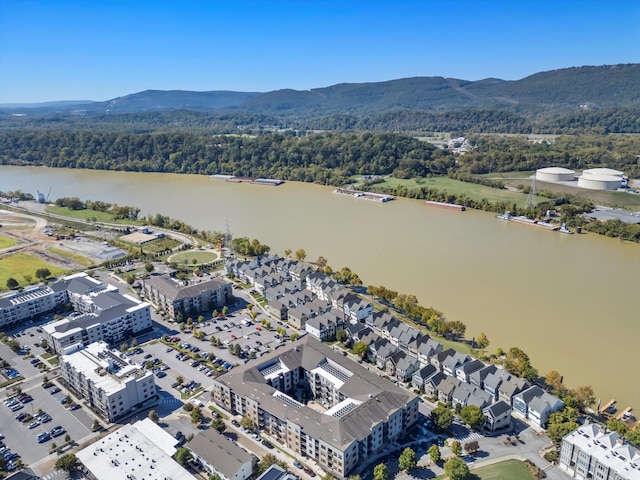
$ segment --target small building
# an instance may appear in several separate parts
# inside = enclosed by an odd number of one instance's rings
[[[255,480],[298,480],[297,476],[285,470],[277,464],[273,464]]]
[[[256,457],[248,453],[223,435],[212,429],[208,429],[197,434],[187,445],[193,456],[195,462],[208,472],[211,476],[217,474],[224,480],[245,480],[251,476],[256,463]]]
[[[511,426],[511,406],[503,401],[499,401],[483,409],[484,417],[485,417],[484,428],[492,432]]]

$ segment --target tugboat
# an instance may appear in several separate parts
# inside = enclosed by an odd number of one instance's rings
[[[573,234],[574,232],[569,229],[566,225],[565,223],[562,223],[560,227],[557,231],[561,233],[568,234]]]

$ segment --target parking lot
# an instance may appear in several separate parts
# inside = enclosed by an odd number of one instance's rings
[[[90,434],[93,421],[93,417],[85,411],[85,406],[72,412],[53,398],[56,397],[66,397],[67,393],[63,390],[54,396],[48,392],[56,386],[54,385],[48,391],[39,383],[32,382],[31,384],[24,385],[22,391],[31,396],[33,400],[23,404],[19,410],[13,411],[6,405],[0,403],[0,418],[1,432],[5,437],[3,441],[11,451],[20,455],[24,463],[29,464],[35,462],[48,455],[53,441],[58,445],[63,445],[65,435],[69,434],[72,439],[77,441]],[[28,428],[30,423],[36,421],[35,418],[22,422],[16,419],[19,414],[26,414],[31,417],[36,417],[40,410],[47,413],[52,420],[39,423],[32,428]],[[54,426],[61,426],[65,432],[58,437],[39,444],[37,438],[39,434],[50,431]]]

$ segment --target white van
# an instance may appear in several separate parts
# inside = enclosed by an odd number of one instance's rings
[[[196,398],[192,398],[191,401],[192,404],[198,407],[203,408],[205,405],[200,399]]]

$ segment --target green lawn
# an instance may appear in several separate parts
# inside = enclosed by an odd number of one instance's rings
[[[89,209],[79,210],[72,210],[66,207],[59,207],[54,205],[46,206],[46,211],[53,214],[64,216],[86,221],[94,221],[108,223],[120,223],[125,224],[144,225],[146,220],[114,220],[112,214],[107,212],[101,212]]]
[[[544,190],[560,194],[571,194],[595,204],[621,208],[634,211],[640,210],[640,195],[629,194],[622,192],[608,191],[588,190],[571,186],[551,183],[537,182],[536,186],[537,190]],[[478,175],[481,177],[504,181],[506,185],[514,187],[522,185],[526,186],[531,184],[530,176],[536,172],[501,172],[483,175]]]
[[[34,281],[38,281],[35,277],[35,271],[40,268],[48,268],[51,272],[51,276],[56,277],[68,273],[66,270],[49,264],[37,257],[27,254],[21,253],[17,253],[0,259],[0,291],[7,290],[6,283],[7,279],[12,277],[18,281],[21,286],[25,286],[26,282],[24,278],[25,275],[31,275]]]
[[[178,264],[189,265],[193,264],[194,259],[196,261],[196,265],[210,262],[216,260],[218,257],[217,253],[205,251],[192,250],[184,252],[181,252],[171,256],[169,262],[177,262]]]
[[[17,241],[6,236],[2,235],[0,235],[0,249],[8,248],[11,247],[17,243]]]
[[[182,243],[174,238],[168,237],[163,237],[144,244],[143,243],[142,247],[145,252],[156,253],[172,249],[176,247]]]
[[[464,194],[474,200],[480,200],[484,198],[493,203],[498,202],[516,203],[520,207],[524,207],[527,199],[527,195],[510,191],[493,188],[482,185],[470,183],[452,179],[448,177],[438,177],[418,179],[401,179],[390,177],[382,183],[376,185],[376,186],[392,188],[402,185],[410,189],[415,188],[426,187],[448,192],[452,194]]]
[[[533,480],[533,476],[529,472],[524,462],[517,460],[507,460],[495,464],[471,470],[470,480]],[[441,475],[435,478],[437,480],[443,480],[447,478],[446,475]]]

